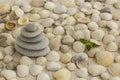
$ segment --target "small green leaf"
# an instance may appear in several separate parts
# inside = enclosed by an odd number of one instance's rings
[[[88,41],[84,39],[80,39],[80,42],[84,43],[82,44],[86,44],[90,41]]]
[[[86,45],[86,48],[89,52],[90,49],[96,47],[97,47],[101,46],[93,42],[85,40],[86,39],[80,39],[81,42]]]

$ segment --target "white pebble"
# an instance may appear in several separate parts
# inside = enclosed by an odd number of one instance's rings
[[[35,76],[42,72],[43,68],[42,66],[38,65],[32,65],[30,69],[31,74],[34,76]]]
[[[91,22],[87,24],[88,28],[89,29],[94,31],[94,30],[98,29],[98,26],[96,22]]]
[[[109,33],[114,36],[118,36],[120,33],[117,29],[112,29],[112,31],[111,29]]]
[[[112,35],[106,35],[105,37],[104,35],[103,42],[107,44],[108,43],[115,41],[115,37]]]
[[[44,57],[38,57],[36,60],[36,64],[43,66],[44,65],[47,63],[47,59]]]
[[[100,10],[104,7],[103,6],[100,2],[95,2],[93,5],[94,8],[98,10]]]
[[[63,27],[61,26],[56,26],[58,27],[54,28],[53,33],[56,35],[63,35],[64,33],[65,32]]]
[[[89,30],[87,29],[81,31],[84,33],[84,37],[87,41],[88,40],[91,38],[91,34]]]
[[[23,10],[19,8],[16,8],[15,11],[16,16],[18,17],[22,17],[24,14]]]
[[[77,70],[77,76],[78,76],[82,78],[87,78],[88,77],[88,73],[87,68],[84,67]]]
[[[120,27],[117,25],[118,24],[113,21],[108,21],[107,23],[107,27],[111,29],[118,29]]]
[[[81,40],[79,39],[84,38],[84,35],[82,31],[77,31],[73,33],[73,38],[76,40]]]
[[[61,45],[60,48],[61,52],[66,53],[70,50],[69,47],[70,46],[65,45]]]
[[[61,66],[59,63],[55,62],[50,62],[48,63],[47,64],[47,70],[54,71],[58,70],[62,67]]]
[[[51,27],[53,25],[54,21],[54,20],[50,18],[45,18],[47,19],[43,19],[41,23],[44,27]]]
[[[41,10],[40,13],[39,13],[41,18],[48,18],[49,17],[51,13],[47,10]]]
[[[110,74],[106,73],[102,73],[101,76],[104,80],[108,80],[110,78]]]
[[[87,29],[87,25],[85,24],[76,24],[76,26],[74,27],[76,31],[82,30],[86,30]]]
[[[4,53],[7,55],[12,55],[14,52],[14,47],[13,46],[9,46],[4,49]]]
[[[19,77],[24,77],[28,75],[29,73],[29,67],[24,65],[18,65],[17,68],[17,73]]]
[[[55,20],[59,19],[59,15],[57,14],[52,13],[50,16],[50,18],[54,19]]]
[[[77,13],[78,10],[75,8],[71,8],[73,7],[67,9],[67,14],[71,15],[75,15],[73,14]]]
[[[74,17],[70,16],[66,18],[66,24],[69,25],[74,25],[76,23],[76,19]]]
[[[30,12],[32,9],[30,5],[28,4],[25,5],[20,8],[25,12]]]
[[[46,37],[49,39],[52,39],[56,36],[52,33],[46,33]]]
[[[24,56],[19,60],[21,61],[19,61],[21,65],[31,65],[33,63],[32,59],[26,56]]]
[[[69,45],[73,43],[74,42],[74,38],[73,38],[69,35],[65,35],[63,38],[62,42],[64,43],[62,44],[69,44]]]
[[[68,70],[72,71],[76,69],[76,65],[73,63],[69,63],[65,66],[69,69]]]
[[[81,41],[77,41],[73,43],[73,50],[76,52],[83,52],[85,49],[85,45],[80,42]]]
[[[45,4],[45,8],[51,10],[53,10],[54,9],[56,5],[52,2],[46,2]]]
[[[44,73],[40,73],[37,77],[37,80],[50,80],[50,78],[49,78],[48,74]]]
[[[117,51],[118,49],[118,45],[116,43],[112,42],[108,44],[106,48],[106,50],[111,51]]]
[[[14,71],[10,70],[4,70],[1,72],[1,76],[2,75],[8,80],[16,77],[16,73]]]
[[[92,34],[92,38],[96,40],[102,40],[105,34],[103,30],[98,29],[98,30],[93,31]]]
[[[100,15],[101,19],[106,20],[111,20],[112,19],[112,15],[108,13],[101,13]]]
[[[95,64],[93,65],[89,65],[88,69],[89,73],[93,75],[94,76],[100,75],[102,73],[106,71],[106,68],[100,65]]]
[[[50,51],[50,52],[46,57],[48,61],[59,61],[60,57],[59,53],[55,51]]]
[[[94,22],[99,22],[101,19],[99,15],[100,14],[93,13],[91,17],[91,20]]]
[[[54,7],[54,12],[57,13],[61,14],[59,13],[65,13],[67,10],[66,6],[58,4],[59,5],[56,5],[55,9]]]

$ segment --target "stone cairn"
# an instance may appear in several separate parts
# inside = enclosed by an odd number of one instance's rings
[[[15,45],[15,48],[17,52],[23,55],[31,57],[45,56],[50,50],[49,45],[48,47],[49,42],[48,38],[44,36],[46,35],[40,30],[38,26],[32,23],[29,23],[31,24],[27,24],[23,29],[22,27],[21,33],[17,38]]]

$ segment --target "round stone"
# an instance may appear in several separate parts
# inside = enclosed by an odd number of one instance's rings
[[[24,56],[19,60],[21,61],[19,61],[21,65],[31,65],[33,63],[32,59],[26,56]]]
[[[61,26],[57,26],[59,27],[54,28],[53,33],[56,35],[63,35],[64,33],[65,32],[63,27]]]
[[[62,54],[60,59],[62,63],[63,62],[65,64],[70,62],[72,57],[72,54],[68,53],[64,54]]]
[[[7,55],[12,55],[14,52],[14,47],[13,46],[9,46],[4,49],[4,53]]]
[[[47,59],[44,57],[38,57],[36,60],[36,64],[43,66],[44,65],[47,63]]]
[[[32,65],[30,68],[30,73],[34,76],[35,76],[42,72],[43,68],[42,66],[38,65]]]
[[[55,51],[50,51],[50,52],[46,57],[48,61],[59,61],[60,57],[59,53]]]
[[[50,80],[50,78],[49,78],[48,74],[44,73],[40,73],[37,77],[37,80]]]
[[[61,65],[59,63],[55,62],[51,62],[47,63],[47,70],[51,71],[55,71],[60,69],[61,67]]]
[[[65,66],[69,69],[68,70],[72,71],[76,69],[76,65],[73,63],[69,63]]]
[[[17,73],[19,77],[24,77],[28,75],[29,73],[29,67],[24,65],[18,65],[17,68]]]
[[[87,68],[83,68],[85,67],[78,69],[77,72],[77,76],[81,77],[82,78],[87,78],[88,77],[88,73]]]

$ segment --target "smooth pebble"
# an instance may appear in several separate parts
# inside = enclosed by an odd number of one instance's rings
[[[18,65],[17,68],[17,75],[20,77],[24,77],[28,75],[29,73],[29,67],[25,65]]]
[[[61,67],[61,65],[59,63],[55,62],[48,62],[47,65],[47,70],[51,71],[55,71],[60,69]]]
[[[30,68],[30,72],[33,76],[37,76],[38,74],[42,72],[43,68],[42,66],[38,65],[32,65]]]
[[[75,70],[76,69],[76,65],[73,63],[70,63],[66,64],[67,69],[71,71]]]
[[[77,75],[78,76],[82,78],[87,78],[88,76],[88,72],[87,68],[83,67],[83,68],[78,69],[76,73]]]
[[[65,53],[67,54],[62,54],[60,60],[61,62],[65,64],[70,62],[72,58],[72,54],[70,53]]]
[[[59,53],[55,51],[50,51],[48,55],[46,57],[47,60],[50,61],[59,61],[60,57]]]
[[[47,63],[47,59],[44,57],[38,57],[36,60],[36,64],[43,66],[44,65]]]
[[[65,32],[63,27],[61,26],[56,26],[58,27],[54,28],[53,33],[56,35],[63,35],[64,33]]]
[[[47,74],[43,72],[41,73],[37,76],[37,80],[50,80],[49,76],[47,75],[49,74]]]

